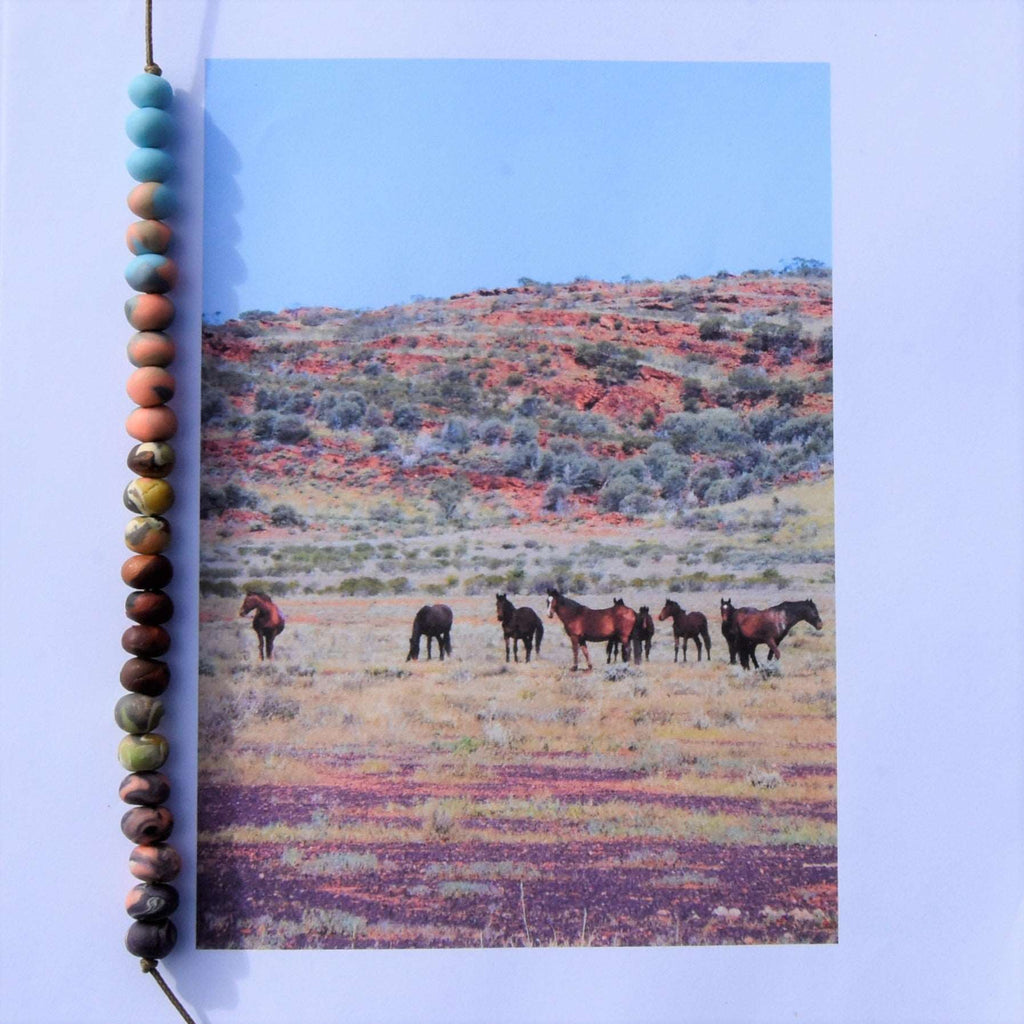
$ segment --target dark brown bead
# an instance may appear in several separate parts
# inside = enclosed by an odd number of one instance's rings
[[[119,796],[122,801],[131,805],[150,806],[157,806],[166,802],[170,795],[170,784],[168,779],[163,773],[154,771],[129,773],[122,781],[119,788]]]
[[[173,829],[174,819],[170,811],[164,807],[139,806],[125,813],[121,820],[121,828],[126,838],[135,843],[149,845],[162,842],[168,838]]]
[[[139,623],[147,625],[160,625],[172,619],[174,609],[173,604],[169,596],[161,590],[138,590],[131,593],[126,600],[125,607],[126,616]]]
[[[122,635],[122,647],[127,653],[140,657],[150,658],[161,656],[169,650],[171,641],[170,636],[162,627],[154,625],[140,625],[128,627]]]
[[[145,590],[161,589],[169,584],[173,576],[173,567],[171,561],[161,553],[153,555],[135,555],[127,559],[122,566],[121,577],[125,584],[134,588]]]
[[[171,845],[160,843],[138,845],[130,852],[129,869],[134,876],[144,881],[153,882],[168,882],[173,880],[181,870],[181,857]]]
[[[177,938],[176,928],[170,919],[154,922],[134,921],[127,932],[125,943],[128,952],[134,956],[150,960],[158,960],[168,955],[174,948]]]
[[[162,883],[140,883],[128,891],[125,902],[126,912],[136,920],[149,921],[156,921],[168,918],[175,912],[179,904],[178,892],[173,886]]]
[[[170,670],[166,663],[139,657],[135,657],[125,662],[120,673],[120,684],[127,690],[149,696],[160,696],[166,689],[170,680]]]
[[[163,441],[153,441],[137,444],[131,449],[127,458],[127,466],[132,472],[141,477],[155,478],[162,479],[169,475],[174,468],[175,460],[175,454],[172,446]]]

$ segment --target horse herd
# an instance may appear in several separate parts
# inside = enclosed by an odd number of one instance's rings
[[[580,651],[585,656],[587,671],[593,668],[587,642],[606,642],[606,661],[619,657],[625,662],[649,659],[655,627],[648,605],[632,610],[619,598],[608,608],[593,609],[574,600],[551,587],[547,591],[547,617],[559,619],[571,643],[574,670],[578,669]],[[730,598],[720,600],[721,632],[727,643],[731,664],[739,662],[744,669],[760,667],[755,650],[761,643],[768,647],[768,660],[780,658],[779,645],[795,624],[804,620],[816,629],[822,629],[822,621],[813,600],[786,601],[766,609],[733,606]],[[539,657],[544,631],[542,617],[530,607],[515,607],[505,594],[496,594],[496,617],[504,633],[506,661],[519,661],[519,641],[523,643],[527,663],[535,651]],[[454,618],[451,608],[441,603],[421,607],[414,618],[406,661],[419,659],[422,638],[426,638],[428,659],[432,658],[432,642],[437,641],[440,661],[452,654],[451,634]],[[701,611],[686,612],[677,602],[667,597],[657,621],[671,620],[674,640],[674,661],[678,662],[681,639],[686,662],[688,641],[694,639],[699,662],[704,654],[710,659],[711,642],[707,619]],[[258,637],[260,660],[272,659],[274,640],[284,630],[285,618],[268,595],[258,592],[247,593],[239,614],[244,616],[254,611],[252,626]]]

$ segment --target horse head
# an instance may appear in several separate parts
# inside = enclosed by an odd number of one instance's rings
[[[721,616],[724,621],[731,617],[734,612],[734,608],[730,599],[721,598],[720,605]]]
[[[502,622],[504,621],[505,611],[506,606],[508,603],[507,594],[496,594],[496,613],[497,621]]]
[[[812,599],[808,598],[805,602],[807,614],[807,620],[814,628],[819,630],[823,628],[822,620]]]
[[[666,597],[665,605],[659,614],[658,621],[663,621],[673,616],[677,613],[681,613],[682,610],[678,603]]]
[[[562,596],[558,590],[554,588],[547,588],[547,609],[549,618],[554,617],[556,605]]]
[[[244,616],[255,609],[260,608],[260,603],[259,596],[255,593],[250,592],[246,594],[242,605],[240,609],[239,616]]]

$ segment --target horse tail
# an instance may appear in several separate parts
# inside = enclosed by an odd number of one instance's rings
[[[707,651],[710,655],[711,645],[711,641],[709,629],[707,623],[705,622],[702,627],[702,632],[705,645]]]
[[[541,648],[541,644],[544,634],[544,627],[542,622],[538,620],[535,629],[535,649],[538,656],[539,656]]]

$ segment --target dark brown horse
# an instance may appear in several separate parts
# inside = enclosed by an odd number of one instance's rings
[[[746,608],[735,610],[734,617],[738,653],[743,668],[749,668],[752,661],[755,668],[759,667],[755,655],[756,646],[764,642],[769,648],[769,660],[780,658],[779,645],[795,624],[804,620],[816,629],[822,629],[822,621],[814,602],[809,598],[802,601],[787,601],[763,610]]]
[[[520,639],[524,642],[526,663],[531,660],[531,652],[534,647],[539,658],[544,631],[542,620],[532,608],[524,607],[516,608],[505,594],[496,594],[496,615],[503,628],[507,663],[510,659],[510,638],[512,642],[512,654],[518,663],[518,645]]]
[[[420,649],[420,642],[422,635],[427,637],[427,653],[428,661],[432,656],[432,640],[437,638],[440,660],[443,661],[446,653],[451,657],[452,649],[450,635],[453,622],[453,612],[449,606],[439,604],[422,607],[415,615],[407,660],[418,660]]]
[[[285,618],[267,594],[260,592],[247,592],[239,613],[242,617],[255,610],[251,625],[258,637],[260,661],[273,658],[273,648],[275,639],[285,628]]]
[[[626,606],[620,601],[606,609],[591,609],[561,594],[557,589],[548,588],[548,617],[558,616],[571,642],[573,654],[573,670],[578,669],[579,653],[581,648],[587,661],[587,671],[592,669],[592,662],[586,645],[588,641],[603,641],[618,639],[623,652],[623,660],[628,661],[630,641],[636,621],[636,612]]]
[[[736,620],[737,609],[732,605],[731,599],[722,598],[720,603],[721,615],[721,630],[728,647],[730,659],[730,664],[736,664],[739,651],[739,632]],[[748,657],[753,659],[754,668],[759,667],[752,650],[750,650]],[[742,608],[743,612],[751,612],[757,610],[752,608]]]
[[[710,659],[711,643],[706,615],[699,612],[687,612],[674,600],[667,598],[658,618],[660,622],[671,618],[673,627],[674,641],[674,661],[678,662],[680,638],[683,642],[684,664],[687,659],[687,646],[690,639],[695,641],[699,662],[702,656],[702,638],[706,655]]]

